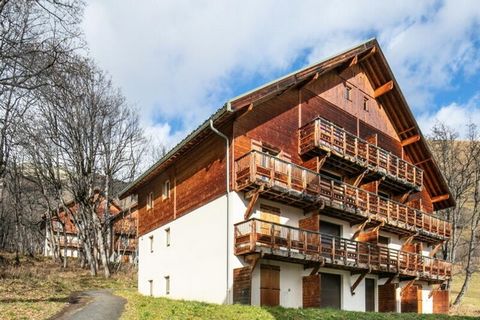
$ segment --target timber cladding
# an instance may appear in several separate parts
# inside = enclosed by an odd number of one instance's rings
[[[447,290],[436,290],[432,292],[433,306],[433,313],[438,314],[448,314],[449,312],[449,291]]]
[[[193,148],[185,155],[154,178],[149,181],[138,190],[138,203],[139,213],[138,226],[140,236],[163,225],[217,198],[226,193],[225,176],[225,142],[219,137],[212,134],[205,140]],[[170,196],[165,198],[163,190],[167,179],[170,183]],[[153,208],[147,210],[147,196],[153,192]],[[228,134],[231,127],[221,129]]]
[[[309,308],[313,307],[317,308],[320,307],[321,298],[320,293],[320,274],[315,274],[317,275],[304,276],[302,280],[303,289],[302,292],[303,308]]]
[[[391,283],[390,284],[386,284],[378,286],[378,308],[379,312],[396,312],[396,292],[397,284]]]
[[[246,266],[248,267],[237,268],[233,270],[233,303],[249,305],[251,304],[251,298],[252,276],[252,270],[250,266]]]

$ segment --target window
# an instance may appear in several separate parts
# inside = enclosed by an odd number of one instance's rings
[[[153,201],[153,192],[150,192],[147,197],[147,210],[153,209],[154,202]]]
[[[363,102],[363,110],[368,112],[369,111],[368,104],[369,99],[366,97],[364,97]]]
[[[320,308],[326,308],[341,309],[341,287],[342,279],[340,275],[335,274],[321,273],[321,279],[320,284],[321,288],[320,293],[321,291]]]
[[[152,254],[153,250],[153,246],[154,238],[152,234],[149,238],[150,240],[150,251]]]
[[[148,280],[149,284],[149,295],[152,296],[153,296],[153,280]]]
[[[171,181],[167,180],[164,182],[163,191],[163,198],[164,200],[169,198],[170,196],[170,182]]]
[[[170,245],[170,228],[166,228],[168,229],[165,229],[166,239],[166,246],[169,247]]]
[[[123,248],[128,247],[129,241],[128,237],[126,237],[128,236],[123,234],[121,235],[119,240],[120,240],[121,245]]]
[[[351,100],[352,96],[351,98],[352,91],[351,93],[352,90],[352,87],[351,87],[347,85],[345,85],[345,91],[344,95],[345,99],[351,101],[352,99]]]
[[[165,276],[165,294],[168,295],[170,294],[170,276]]]
[[[378,238],[378,244],[386,246],[390,243],[390,238],[383,236],[379,235]]]

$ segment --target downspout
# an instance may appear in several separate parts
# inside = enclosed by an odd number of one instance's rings
[[[230,262],[229,255],[230,243],[229,239],[230,219],[230,207],[229,203],[230,183],[230,145],[229,138],[224,134],[214,127],[212,118],[210,121],[210,127],[212,131],[221,137],[225,140],[226,148],[226,188],[227,196],[226,200],[227,204],[226,203],[227,208],[226,223],[226,235],[227,233],[226,241],[226,272],[226,304],[228,304],[230,300],[229,289],[229,272]]]

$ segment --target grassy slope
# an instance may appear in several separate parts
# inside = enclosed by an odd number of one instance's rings
[[[198,320],[202,319],[221,320],[245,320],[249,319],[266,320],[297,320],[330,319],[378,320],[389,319],[427,319],[431,320],[438,319],[473,319],[468,317],[457,316],[453,317],[438,315],[394,314],[374,313],[352,312],[322,309],[300,309],[274,308],[264,308],[249,306],[232,305],[228,306],[188,301],[180,301],[161,298],[144,297],[132,291],[120,290],[118,294],[128,299],[128,303],[121,319],[135,320],[158,319],[167,319],[171,320],[180,319],[193,319]]]
[[[459,308],[453,309],[452,313],[456,314],[465,315],[474,315],[480,318],[480,273],[473,274],[467,293],[464,297],[462,303]],[[452,284],[451,299],[453,300],[456,296],[460,289],[462,285],[465,277],[461,274],[455,276]]]
[[[67,304],[69,295],[73,292],[96,288],[130,288],[135,286],[133,277],[123,274],[107,280],[100,277],[90,277],[88,272],[71,264],[67,270],[63,270],[49,259],[45,258],[22,258],[19,268],[14,266],[12,256],[3,253],[0,257],[0,319],[45,319],[55,314]]]

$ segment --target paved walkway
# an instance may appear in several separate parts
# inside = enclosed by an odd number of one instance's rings
[[[86,291],[72,296],[70,304],[59,314],[52,318],[56,320],[114,320],[119,319],[123,311],[126,300],[125,299],[114,295],[108,290],[94,290],[90,291]]]

